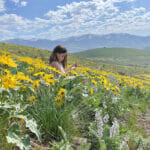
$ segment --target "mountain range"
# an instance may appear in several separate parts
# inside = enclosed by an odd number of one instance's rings
[[[91,34],[87,34],[79,36],[74,36],[72,37],[55,40],[41,39],[13,39],[2,41],[2,42],[15,44],[28,46],[42,49],[46,49],[51,50],[57,45],[63,45],[67,48],[69,53],[79,52],[82,51],[90,49],[100,48],[107,47],[119,47],[132,48],[141,49],[150,50],[150,36],[140,36],[123,33],[116,34],[114,33],[112,34],[101,35]]]

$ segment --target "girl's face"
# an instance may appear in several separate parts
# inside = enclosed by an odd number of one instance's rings
[[[59,62],[62,62],[67,54],[65,53],[57,53],[56,55]]]

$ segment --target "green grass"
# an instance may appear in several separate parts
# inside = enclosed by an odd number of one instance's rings
[[[133,76],[141,74],[150,74],[150,70],[148,67],[148,63],[149,65],[150,63],[150,52],[142,50],[131,49],[123,48],[99,48],[101,49],[89,50],[82,52],[68,55],[68,64],[72,64],[78,62],[79,66],[83,66],[98,70],[109,72],[113,72],[115,73],[117,72],[124,75]],[[50,53],[51,55],[51,51],[47,50],[34,48],[30,47],[12,44],[6,43],[1,43],[0,41],[0,49],[3,50],[13,53],[17,55],[26,57],[26,56],[34,58],[39,58],[43,60],[48,64]],[[147,65],[143,66],[143,64],[147,64]]]
[[[82,51],[84,52],[75,53],[75,55],[89,58],[106,63],[122,65],[139,66],[146,67],[150,67],[150,52],[148,51],[135,49],[129,48],[117,48],[113,47],[115,48],[99,48],[90,50]]]
[[[4,43],[2,43],[0,41],[0,49],[6,51],[7,51],[20,56],[26,57],[39,58],[43,60],[47,60],[48,59],[51,52],[47,50],[40,49],[24,46],[14,44]]]
[[[133,140],[139,140],[139,136],[135,138],[135,134],[142,135],[146,137],[145,131],[141,128],[137,126],[138,119],[139,114],[145,113],[150,104],[150,96],[149,91],[143,91],[138,88],[135,89],[130,87],[127,88],[119,87],[122,88],[120,95],[117,96],[117,101],[115,101],[113,92],[102,88],[102,84],[98,83],[97,89],[95,90],[93,95],[88,92],[91,87],[91,79],[87,78],[82,87],[81,81],[86,78],[81,77],[77,77],[72,80],[67,80],[61,77],[58,82],[56,82],[55,86],[48,86],[42,83],[37,91],[31,90],[28,88],[24,89],[20,88],[17,90],[9,90],[9,93],[5,92],[1,97],[6,101],[4,102],[21,104],[20,106],[24,106],[25,104],[29,104],[24,111],[21,107],[20,112],[16,109],[13,108],[16,113],[30,114],[30,117],[35,119],[41,132],[42,136],[43,143],[47,144],[50,142],[57,141],[61,143],[62,135],[59,130],[58,126],[61,126],[69,138],[69,142],[73,142],[73,138],[77,136],[82,137],[86,137],[91,144],[91,149],[96,150],[100,143],[96,138],[95,134],[90,133],[88,129],[93,129],[97,134],[97,124],[94,120],[95,110],[100,109],[103,113],[102,115],[108,114],[110,118],[108,124],[105,126],[104,124],[104,131],[105,136],[104,140],[108,149],[114,150],[118,150],[118,142],[129,130],[134,137],[130,140],[130,149],[133,150],[140,143]],[[69,54],[68,61],[70,63],[76,62],[84,66],[90,67],[94,69],[106,70],[111,71],[121,71],[127,73],[137,73],[142,72],[144,68],[129,66],[118,65],[110,64],[94,61],[81,57],[74,56]],[[0,115],[0,146],[4,149],[8,150],[12,149],[12,145],[8,145],[6,141],[8,126],[14,123],[11,121],[17,121],[8,116],[13,112],[6,108],[4,112],[1,108]],[[36,57],[40,58],[40,53],[46,62],[51,52],[47,51],[26,47],[17,46],[17,45],[2,44],[5,50],[10,49],[10,52],[13,52],[22,56],[29,56],[34,58]],[[110,139],[108,133],[114,119],[115,118],[119,119],[126,123],[125,128],[123,124],[122,129],[119,138]],[[66,93],[63,107],[58,107],[55,103],[55,99],[56,95],[58,95],[60,88],[65,88],[67,92]],[[26,73],[25,71],[28,66],[21,62],[18,66],[18,71]],[[35,96],[35,100],[31,102],[29,101],[31,96]],[[11,72],[16,73],[15,67]],[[9,113],[5,115],[4,113],[5,111]],[[92,73],[89,73],[91,76],[92,78]],[[27,84],[26,82],[23,84]],[[8,117],[8,121],[6,120]]]

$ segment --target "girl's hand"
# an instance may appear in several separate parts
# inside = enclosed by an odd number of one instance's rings
[[[78,67],[77,63],[76,63],[74,64],[73,64],[70,68],[65,71],[67,72],[73,70],[77,69],[75,68]]]
[[[76,68],[77,66],[78,68],[78,64],[76,63],[72,65],[71,68],[71,69],[75,70]]]
[[[73,65],[76,67],[78,67],[78,64],[76,63]]]

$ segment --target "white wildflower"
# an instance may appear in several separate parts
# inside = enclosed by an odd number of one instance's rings
[[[99,137],[102,138],[103,136],[103,122],[100,111],[98,111],[97,113],[96,111],[95,118],[96,122],[97,120],[97,125],[98,131],[97,132]]]
[[[88,94],[84,94],[83,92],[82,96],[84,97],[88,97]]]
[[[120,149],[123,150],[129,150],[129,146],[128,145],[124,140],[120,146]]]
[[[5,88],[1,87],[0,89],[0,93],[1,93],[6,90],[5,89]]]
[[[107,106],[105,102],[104,101],[103,106],[106,110]]]
[[[118,101],[118,97],[113,97],[112,99],[112,103],[117,103]]]
[[[129,141],[129,136],[125,136],[124,139],[126,142]]]
[[[140,147],[136,150],[144,150],[142,149],[144,148]]]
[[[103,119],[104,123],[107,123],[109,120],[109,116],[110,115],[106,114]]]
[[[110,137],[113,137],[119,135],[119,125],[116,119],[113,123],[113,124],[110,130]]]
[[[92,84],[91,87],[92,87],[96,90],[97,89],[97,85]]]

